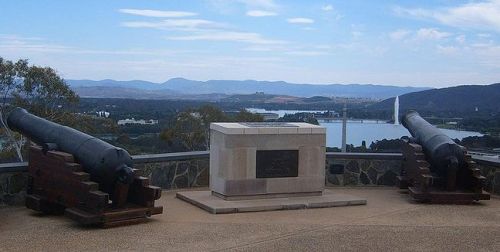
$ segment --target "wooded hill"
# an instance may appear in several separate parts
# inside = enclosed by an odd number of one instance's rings
[[[412,109],[423,113],[428,112],[458,116],[463,115],[469,117],[476,116],[495,116],[500,114],[500,83],[488,85],[467,85],[445,88],[427,90],[410,93],[399,96],[400,110],[400,114],[408,110]],[[371,110],[392,110],[394,105],[394,97],[369,106]]]

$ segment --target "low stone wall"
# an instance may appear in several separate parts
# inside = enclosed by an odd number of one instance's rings
[[[209,182],[209,161],[207,157],[206,159],[160,162],[139,164],[135,168],[141,169],[141,175],[150,178],[151,184],[166,189],[172,189],[196,187],[207,187]]]
[[[152,185],[158,186],[164,189],[172,189],[196,187],[207,187],[209,182],[209,151],[199,151],[195,152],[171,153],[134,156],[134,168],[140,169],[140,173],[141,175],[149,178]]]
[[[394,186],[402,165],[402,155],[398,153],[327,153],[326,158],[325,177],[327,186]],[[135,168],[141,169],[140,174],[150,178],[152,184],[167,189],[174,189],[194,187],[207,187],[209,182],[209,153],[205,151],[195,152],[171,153],[133,156]],[[23,204],[26,192],[27,176],[27,163],[14,163],[12,164],[0,164],[0,205],[12,205]],[[485,190],[492,193],[500,194],[500,160],[477,156],[473,156],[474,160],[486,178]]]
[[[24,204],[24,198],[26,194],[27,181],[28,177],[26,172],[10,172],[6,173],[0,173],[0,207],[2,204],[11,205],[19,205]]]
[[[473,156],[473,160],[477,163],[476,164],[481,170],[482,175],[486,177],[485,187],[484,189],[488,192],[496,194],[500,194],[500,159],[489,158],[482,156]]]
[[[400,173],[402,162],[402,155],[398,153],[327,153],[326,168],[326,186],[392,186],[396,185],[396,178]]]
[[[27,165],[26,161],[21,163],[8,163],[0,164],[0,206],[5,204],[10,205],[18,205],[24,203],[24,198],[26,194],[27,182],[28,178],[27,171]]]

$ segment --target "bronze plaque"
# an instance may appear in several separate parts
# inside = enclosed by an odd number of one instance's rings
[[[298,177],[298,150],[257,150],[256,157],[256,178],[268,178],[291,177]]]

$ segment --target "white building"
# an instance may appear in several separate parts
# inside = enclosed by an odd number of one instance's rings
[[[105,111],[98,111],[96,112],[98,117],[103,117],[108,118],[110,114],[109,112]]]
[[[149,125],[153,125],[158,124],[158,120],[151,120],[153,119],[147,120],[141,119],[137,120],[133,118],[129,119],[126,119],[118,120],[117,124],[120,125],[132,124]]]

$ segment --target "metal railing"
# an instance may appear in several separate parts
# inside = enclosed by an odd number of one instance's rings
[[[209,158],[209,151],[194,151],[190,152],[182,152],[168,153],[154,154],[136,155],[132,156],[134,164],[157,163],[175,161],[197,159]],[[356,153],[326,152],[326,158],[351,159],[365,159],[388,160],[402,160],[402,153]],[[0,164],[0,173],[27,172],[28,168],[28,162],[19,162],[17,163],[8,163]]]
[[[197,159],[209,158],[209,151],[193,151],[191,152],[184,152],[166,153],[156,154],[136,155],[132,156],[133,160],[135,164],[156,163],[174,161]],[[348,152],[344,153],[340,152],[326,152],[326,158],[349,159],[364,159],[387,160],[402,160],[404,156],[400,153],[353,153]],[[16,163],[6,163],[0,164],[0,173],[26,172],[28,169],[28,162],[18,162]],[[496,167],[500,167],[500,160],[483,156],[478,156],[474,155],[473,160],[479,164],[481,164]]]

